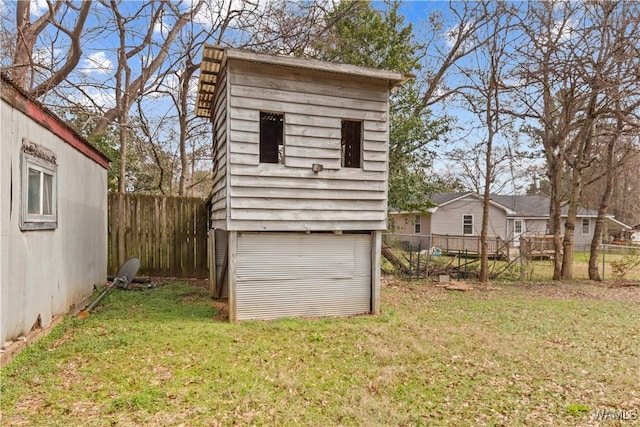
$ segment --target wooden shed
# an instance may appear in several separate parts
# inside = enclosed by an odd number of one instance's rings
[[[92,294],[95,284],[105,283],[107,273],[107,177],[108,159],[64,122],[40,103],[31,98],[2,74],[1,85],[0,164],[0,345],[26,334],[35,328],[49,326],[55,316],[64,314],[81,304]]]
[[[379,312],[381,233],[386,229],[389,137],[389,92],[406,79],[402,73],[210,46],[206,46],[202,61],[196,114],[212,119],[214,135],[214,183],[209,200],[211,208],[210,250],[211,292],[218,297],[228,297],[230,320],[318,316],[337,316]]]

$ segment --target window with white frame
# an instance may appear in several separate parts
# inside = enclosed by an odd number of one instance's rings
[[[583,218],[582,221],[582,235],[588,235],[590,232],[590,222],[589,218]]]
[[[57,168],[55,155],[49,150],[31,142],[25,141],[22,148],[21,163],[21,218],[20,225],[22,230],[32,230],[53,229],[57,228]]]
[[[419,215],[415,215],[414,218],[414,234],[420,234],[421,232],[421,216]]]
[[[469,235],[473,234],[473,228],[474,228],[473,224],[474,220],[473,215],[463,215],[463,235]]]
[[[515,220],[514,223],[514,232],[517,234],[521,234],[523,230],[523,224],[522,220]]]

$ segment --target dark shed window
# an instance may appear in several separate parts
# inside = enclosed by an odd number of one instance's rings
[[[362,122],[360,121],[342,120],[341,139],[341,166],[349,168],[361,168]]]
[[[260,112],[260,163],[284,163],[283,124],[284,115],[280,113],[266,112]]]

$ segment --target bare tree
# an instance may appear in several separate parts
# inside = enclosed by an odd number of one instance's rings
[[[508,139],[504,137],[509,128],[510,122],[506,120],[503,104],[511,88],[505,83],[511,62],[511,53],[508,46],[513,42],[512,28],[513,12],[505,2],[477,2],[475,6],[483,8],[480,15],[487,18],[487,24],[476,30],[474,37],[469,40],[475,47],[466,64],[456,64],[456,68],[464,78],[463,86],[457,90],[464,101],[464,108],[472,112],[480,124],[481,140],[474,148],[469,147],[472,169],[468,171],[479,177],[475,183],[476,191],[483,195],[483,212],[480,236],[481,251],[480,268],[480,282],[488,282],[489,234],[489,222],[491,194],[502,168],[509,159],[513,151],[506,146],[498,147],[499,143],[508,144]],[[469,170],[469,164],[461,165]]]
[[[540,127],[532,131],[542,145],[547,167],[546,173],[550,184],[550,214],[549,229],[554,237],[554,280],[560,279],[562,271],[562,244],[561,211],[563,198],[562,185],[569,135],[573,129],[572,124],[576,112],[571,94],[572,84],[564,85],[568,68],[564,46],[565,38],[577,13],[574,6],[567,4],[557,6],[551,2],[545,3],[529,3],[527,12],[520,21],[520,26],[526,37],[520,50],[522,61],[520,67],[520,76],[528,89],[520,92],[519,100],[522,106],[520,117],[537,121]]]
[[[417,79],[422,83],[421,99],[415,104],[414,115],[424,114],[431,107],[442,104],[455,95],[466,86],[457,79],[450,78],[455,71],[455,67],[471,55],[485,43],[490,32],[485,30],[490,26],[494,17],[491,11],[481,2],[462,2],[450,1],[446,13],[450,27],[446,30],[442,12],[435,12],[425,21],[426,29],[424,35],[423,69]]]
[[[606,2],[580,3],[551,2],[547,3],[530,3],[526,18],[522,22],[522,28],[529,38],[523,51],[522,76],[532,89],[523,92],[524,116],[537,120],[540,124],[538,136],[544,148],[551,191],[551,228],[555,241],[554,279],[572,279],[575,223],[581,194],[584,185],[583,176],[594,157],[594,143],[599,123],[610,116],[616,93],[631,83],[626,79],[612,79],[620,63],[637,57],[638,40],[636,35],[638,22],[632,10],[638,8],[629,2]],[[568,167],[571,178],[567,187],[568,209],[564,223],[564,237],[561,236],[560,211],[563,198],[563,174]],[[621,48],[628,44],[636,54],[622,59]],[[632,85],[638,86],[637,73],[631,73]]]
[[[11,72],[12,79],[19,85],[29,92],[31,96],[38,97],[49,91],[65,80],[70,73],[76,68],[82,56],[81,37],[92,4],[91,0],[83,1],[78,7],[71,2],[60,0],[55,1],[47,0],[47,10],[39,17],[32,22],[31,18],[32,14],[32,1],[17,1],[16,6],[16,24],[15,47]],[[67,52],[63,61],[47,70],[47,76],[41,81],[36,81],[34,74],[37,65],[34,61],[34,47],[39,37],[50,25],[56,30],[56,38],[60,36],[66,36],[69,40]],[[70,20],[68,16],[75,13],[75,19]],[[71,27],[63,22],[72,22]]]

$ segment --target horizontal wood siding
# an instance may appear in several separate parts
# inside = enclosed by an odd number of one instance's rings
[[[214,104],[213,130],[214,136],[214,174],[212,191],[211,196],[211,222],[213,227],[224,228],[225,226],[227,202],[227,155],[228,121],[227,96],[226,73],[222,72],[219,75],[220,79],[216,87],[216,92]]]
[[[230,230],[382,230],[386,228],[386,211],[388,163],[388,89],[386,82],[364,78],[356,79],[328,73],[256,64],[230,60],[228,67],[229,97],[229,187],[228,226]],[[259,111],[284,112],[284,142],[285,164],[259,164]],[[362,165],[360,169],[341,168],[341,124],[343,119],[363,121]],[[314,163],[323,164],[323,171],[314,174],[311,169]]]

